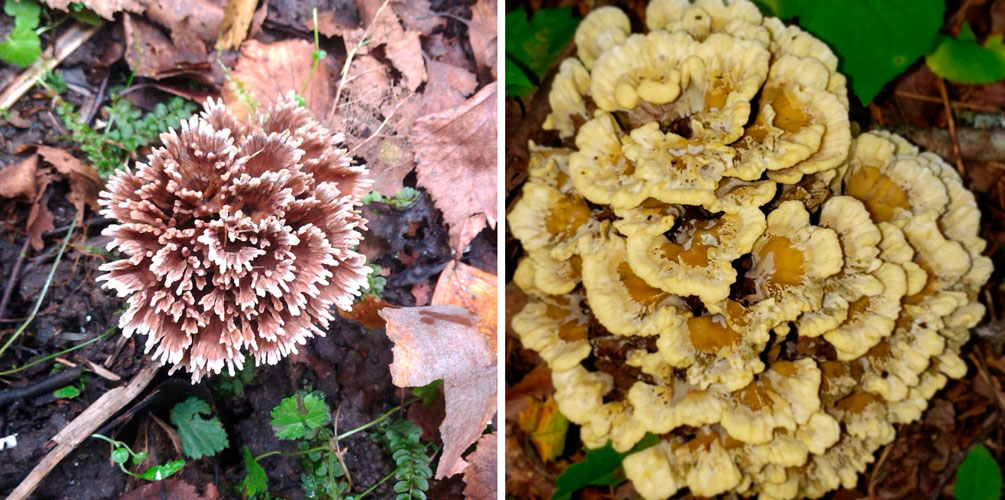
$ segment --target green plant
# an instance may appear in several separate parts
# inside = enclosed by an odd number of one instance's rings
[[[542,9],[534,13],[533,17],[528,19],[526,10],[521,7],[508,13],[505,20],[506,28],[506,96],[521,97],[527,95],[547,72],[575,32],[579,22],[573,15],[571,8]]]
[[[373,270],[367,277],[367,285],[365,289],[361,290],[360,300],[366,295],[370,295],[378,299],[382,297],[383,292],[386,285],[386,278],[380,275],[382,267],[377,264],[369,263],[371,264],[366,264]]]
[[[394,500],[426,499],[425,493],[429,486],[428,481],[432,474],[429,464],[432,456],[426,454],[431,445],[425,444],[420,441],[422,429],[410,420],[403,419],[392,423],[385,423],[381,428],[389,450],[395,463],[394,477],[396,481],[392,489],[396,495]]]
[[[245,386],[253,383],[256,376],[253,363],[245,359],[241,369],[237,371],[232,375],[224,373],[219,376],[213,386],[215,393],[221,396],[228,397],[233,397],[243,395]]]
[[[205,456],[212,456],[229,446],[227,435],[218,418],[214,416],[208,419],[202,417],[201,414],[211,414],[211,409],[208,403],[194,396],[191,396],[182,402],[175,404],[170,413],[170,419],[177,429],[185,455],[194,459],[199,459]]]
[[[117,464],[122,471],[130,476],[150,481],[160,481],[172,475],[185,466],[185,460],[175,460],[163,465],[155,465],[147,469],[141,473],[134,473],[126,468],[126,462],[131,460],[133,466],[140,465],[148,456],[148,452],[144,451],[137,452],[133,452],[130,447],[123,442],[112,439],[100,434],[92,434],[91,437],[97,438],[105,441],[112,445],[113,449],[111,455],[112,461]]]
[[[926,63],[933,72],[943,78],[961,83],[978,84],[992,83],[1005,78],[1005,46],[1002,42],[1003,35],[999,34],[989,37],[983,45],[977,43],[976,36],[969,24],[965,21],[957,38],[940,34],[936,48],[926,56]]]
[[[312,55],[313,63],[307,78],[297,95],[296,98],[300,106],[306,106],[306,102],[302,96],[306,90],[321,60],[328,56],[326,51],[320,48],[319,39],[317,8],[314,8],[312,13],[313,15],[313,26],[314,48]]]
[[[41,54],[41,40],[37,31],[40,22],[41,8],[36,0],[4,0],[4,13],[14,18],[14,28],[0,45],[0,59],[10,64],[25,67],[31,65]]]
[[[438,379],[424,386],[411,388],[411,393],[415,396],[420,398],[424,406],[429,407],[432,405],[439,393],[440,388],[443,384],[443,379]]]
[[[110,105],[103,108],[108,117],[107,124],[101,133],[82,121],[80,115],[71,104],[60,99],[55,108],[65,127],[69,130],[71,139],[80,144],[80,148],[101,176],[106,177],[125,164],[128,159],[141,147],[151,143],[163,132],[170,128],[176,128],[180,126],[181,121],[196,111],[196,105],[179,97],[171,97],[164,103],[158,103],[152,111],[145,113],[138,109],[131,100],[122,97],[114,92]]]
[[[361,200],[363,204],[367,205],[374,202],[384,203],[399,209],[405,208],[412,204],[421,194],[419,190],[407,186],[392,197],[384,197],[379,191],[372,191],[363,196]]]
[[[1002,479],[1002,472],[1000,466],[985,446],[979,444],[971,449],[957,471],[954,493],[955,498],[959,500],[997,500],[1001,499]]]
[[[633,449],[625,453],[616,452],[610,443],[600,448],[587,450],[585,458],[581,461],[568,466],[555,481],[555,489],[550,500],[561,500],[568,499],[573,492],[591,485],[616,486],[626,481],[621,465],[624,458],[629,455],[645,449],[658,443],[660,438],[648,433]]]
[[[56,94],[61,94],[67,90],[67,86],[62,73],[50,70],[41,75],[39,83]]]

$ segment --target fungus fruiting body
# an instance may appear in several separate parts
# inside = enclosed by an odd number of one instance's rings
[[[586,17],[576,35],[577,57],[562,62],[549,95],[550,113],[543,126],[557,137],[547,147],[532,144],[529,178],[507,221],[525,249],[514,280],[529,296],[529,304],[513,318],[513,329],[551,368],[559,409],[580,428],[584,445],[630,451],[648,432],[661,437],[659,444],[626,457],[624,471],[643,498],[665,498],[685,488],[700,497],[730,492],[773,498],[818,497],[841,486],[852,487],[878,448],[894,438],[896,424],[918,419],[935,391],[967,370],[958,352],[985,311],[976,296],[991,274],[975,200],[951,166],[893,134],[873,131],[852,138],[844,76],[837,72],[837,59],[826,45],[796,27],[765,17],[747,0],[653,0],[646,10],[646,33],[631,33],[629,18],[619,9],[602,7]]]
[[[163,146],[153,150],[146,162],[114,174],[100,198],[104,214],[118,221],[104,232],[113,238],[108,250],[117,249],[127,257],[102,266],[104,284],[126,299],[129,307],[119,320],[124,335],[147,334],[146,350],[162,363],[188,370],[195,381],[208,374],[241,367],[247,353],[258,363],[275,363],[315,335],[323,335],[332,316],[330,306],[348,309],[371,271],[356,249],[366,222],[359,213],[360,198],[370,184],[363,166],[353,164],[345,149],[338,148],[343,137],[319,124],[291,93],[267,111],[246,122],[237,120],[221,102],[209,101],[202,113],[183,122],[180,130],[161,135]]]

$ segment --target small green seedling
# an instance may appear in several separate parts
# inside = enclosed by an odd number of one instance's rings
[[[143,462],[148,456],[148,452],[144,451],[139,452],[135,452],[127,445],[123,442],[112,439],[100,434],[92,434],[91,437],[97,438],[105,441],[112,445],[113,449],[111,456],[112,461],[117,464],[122,471],[130,476],[149,481],[160,481],[178,472],[185,464],[185,460],[175,460],[163,465],[156,465],[151,467],[140,473],[134,473],[126,468],[126,463],[131,460],[132,465],[136,466]]]
[[[0,58],[7,63],[23,67],[30,66],[41,54],[41,40],[37,31],[40,22],[41,8],[36,0],[4,0],[4,13],[14,18],[14,27],[5,40],[0,43]]]
[[[429,466],[431,455],[427,455],[427,451],[431,446],[419,441],[423,430],[410,420],[403,419],[390,424],[382,425],[382,430],[389,450],[395,463],[393,492],[395,493],[395,500],[409,500],[414,499],[425,500],[432,472]]]

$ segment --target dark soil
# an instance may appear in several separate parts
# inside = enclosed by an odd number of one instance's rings
[[[214,389],[214,377],[192,386],[186,373],[161,371],[145,391],[97,431],[141,449],[148,449],[157,463],[181,458],[164,426],[172,406],[193,394],[209,402],[227,431],[230,447],[213,457],[191,461],[176,475],[211,499],[212,484],[222,498],[240,498],[240,483],[245,474],[241,449],[244,444],[256,455],[273,450],[296,451],[295,442],[277,440],[270,426],[270,412],[282,399],[306,387],[322,391],[333,413],[339,408],[339,433],[362,425],[400,404],[406,393],[390,383],[391,344],[383,330],[371,330],[353,321],[337,318],[322,338],[315,339],[278,365],[255,368],[254,379],[239,396],[224,396]],[[144,338],[123,338],[114,327],[124,302],[95,282],[100,264],[117,257],[102,251],[108,240],[100,231],[112,221],[88,210],[72,235],[35,319],[0,359],[0,372],[109,333],[106,337],[63,357],[74,364],[92,360],[128,382],[144,361]],[[441,216],[424,192],[416,202],[402,210],[377,202],[364,209],[371,222],[368,242],[382,249],[374,261],[388,271],[384,300],[395,305],[415,305],[412,289],[418,283],[431,289],[451,254]],[[28,247],[25,230],[30,204],[0,197],[0,295],[9,287],[12,297],[0,313],[0,342],[5,342],[29,315],[40,294],[76,210],[66,199],[69,183],[63,178],[48,185],[45,199],[57,229],[44,235],[45,248],[37,252]],[[83,392],[73,399],[56,399],[50,390],[0,406],[0,437],[16,434],[17,446],[0,451],[0,496],[6,496],[50,450],[46,442],[109,389],[122,385],[85,371]],[[39,486],[31,498],[113,499],[146,484],[122,474],[109,460],[109,445],[91,438],[76,448]],[[102,94],[98,91],[104,79],[122,84],[130,74],[127,65],[110,51],[123,49],[121,21],[107,25],[58,67],[71,88],[61,96],[80,109]],[[42,144],[65,148],[81,158],[51,107],[51,99],[37,86],[21,98],[0,124],[0,168],[21,160],[23,145]],[[356,494],[392,472],[394,461],[375,437],[363,431],[340,442]],[[272,456],[262,460],[273,498],[302,498],[299,457]],[[0,395],[9,390],[36,385],[52,376],[59,363],[50,360],[0,378]],[[496,266],[495,231],[486,230],[473,241],[462,261],[493,272]],[[307,31],[282,28],[304,20],[303,12],[270,11],[263,29],[283,30],[275,37],[310,36]],[[429,499],[463,498],[461,475],[430,483]],[[169,95],[147,87],[130,95],[140,107],[151,107]],[[393,481],[387,481],[367,496],[391,499]],[[0,89],[19,73],[19,68],[0,67]],[[0,34],[10,29],[10,17],[0,15]],[[358,15],[353,9],[345,22],[356,23]],[[402,265],[398,255],[408,255],[411,264]],[[415,188],[414,173],[405,182]],[[404,418],[409,411],[403,410],[392,418]],[[146,83],[138,77],[133,85]]]

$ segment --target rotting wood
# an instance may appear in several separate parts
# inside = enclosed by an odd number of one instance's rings
[[[16,77],[0,95],[0,111],[8,109],[26,92],[33,86],[38,78],[53,69],[68,56],[87,41],[99,30],[101,26],[92,26],[78,22],[70,26],[56,41],[53,47],[48,48],[36,62]]]
[[[102,423],[124,407],[149,385],[161,366],[154,363],[148,363],[139,371],[127,385],[112,389],[105,393],[51,439],[47,444],[54,443],[55,447],[48,453],[9,496],[6,500],[22,500],[27,498],[41,482],[59,463],[65,457],[91,435]]]

